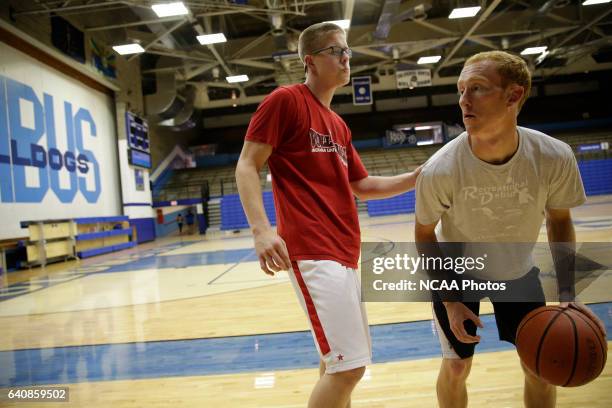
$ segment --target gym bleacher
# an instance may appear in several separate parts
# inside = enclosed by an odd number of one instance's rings
[[[222,230],[236,230],[248,228],[248,223],[239,198],[235,181],[235,166],[226,166],[214,168],[200,168],[176,170],[170,179],[155,198],[157,202],[200,197],[201,185],[207,181],[210,188],[210,195],[220,207],[220,218],[218,227]],[[360,151],[360,156],[370,175],[379,176],[392,176],[413,170],[425,161],[439,149],[441,145],[431,146],[410,147],[386,149],[379,148]],[[608,150],[576,154],[587,195],[612,194],[612,158]],[[370,201],[358,205],[361,214],[366,214],[371,217],[397,214],[414,213],[415,199],[414,190],[392,198]],[[612,132],[598,131],[594,132],[577,134],[568,133],[555,136],[570,145],[575,153],[580,145],[610,141]],[[268,170],[266,165],[260,173],[266,213],[272,224],[277,223],[270,183],[266,181]]]

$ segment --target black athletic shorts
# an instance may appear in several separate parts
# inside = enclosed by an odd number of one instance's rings
[[[463,302],[474,314],[479,315],[480,299],[488,297],[492,302],[500,340],[506,341],[515,344],[515,337],[518,326],[524,317],[533,310],[545,305],[544,293],[538,276],[540,271],[535,267],[518,280],[506,281],[507,289],[503,293],[495,291],[485,291],[471,292],[470,297],[475,300]],[[441,301],[433,301],[434,316],[444,358],[470,358],[473,354],[477,343],[461,343],[453,334],[449,324],[445,306]],[[470,336],[476,335],[477,327],[471,320],[463,322],[467,332]],[[530,301],[513,302],[504,297],[514,293],[522,294],[525,299]],[[526,297],[525,290],[530,291]]]

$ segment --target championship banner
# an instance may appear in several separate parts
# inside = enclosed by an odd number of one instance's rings
[[[371,76],[364,76],[362,77],[352,77],[353,97],[353,105],[371,105],[373,102],[371,84]]]
[[[403,89],[407,88],[412,89],[416,87],[423,87],[432,85],[431,75],[431,71],[428,69],[420,69],[416,70],[412,70],[396,71],[396,81],[398,89]]]

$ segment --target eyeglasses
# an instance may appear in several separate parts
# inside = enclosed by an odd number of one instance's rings
[[[319,49],[312,52],[309,54],[314,55],[320,53],[327,50],[330,50],[330,55],[333,55],[342,58],[342,54],[346,54],[349,59],[352,58],[352,50],[349,48],[344,48],[337,46],[331,46],[325,48]]]

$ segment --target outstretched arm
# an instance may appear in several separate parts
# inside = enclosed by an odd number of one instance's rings
[[[412,172],[406,173],[400,175],[388,177],[376,176],[368,176],[360,180],[351,183],[351,187],[354,194],[361,200],[380,199],[395,196],[413,189],[415,186],[417,178],[421,170],[421,166]]]

